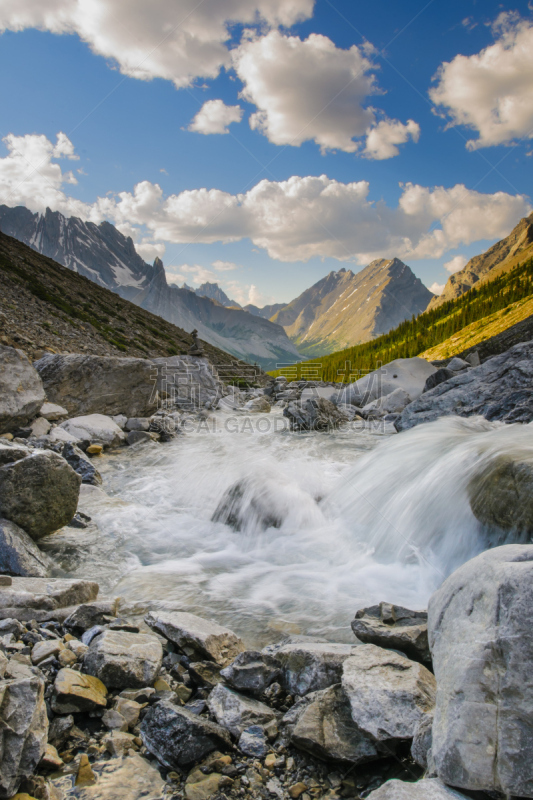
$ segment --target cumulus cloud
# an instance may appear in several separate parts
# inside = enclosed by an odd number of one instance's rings
[[[217,260],[212,263],[212,266],[215,270],[224,272],[225,271],[232,271],[238,269],[238,265],[232,262],[219,260]]]
[[[228,45],[233,24],[251,25],[261,23],[270,26],[289,26],[312,15],[314,0],[202,0],[152,0],[148,3],[137,0],[40,0],[3,0],[0,9],[0,30],[20,31],[26,28],[37,28],[59,34],[77,34],[96,54],[115,61],[123,74],[142,80],[161,78],[172,81],[178,88],[190,85],[196,77],[215,78],[222,67],[230,64]]]
[[[90,206],[69,197],[65,190],[70,180],[54,160],[54,145],[45,136],[9,137],[4,139],[9,152],[0,162],[0,199],[8,205],[24,204],[33,210],[43,211],[47,207],[97,222],[107,218],[126,233],[147,242],[193,243],[233,242],[248,238],[273,258],[283,261],[307,260],[313,257],[328,257],[365,264],[375,258],[397,256],[405,259],[440,258],[444,253],[479,240],[502,238],[532,209],[526,197],[502,192],[484,194],[459,185],[449,188],[404,184],[397,206],[369,200],[370,186],[367,181],[344,183],[322,176],[293,176],[284,182],[262,180],[247,192],[235,195],[216,189],[200,188],[166,196],[158,184],[142,180],[133,190],[98,198]],[[217,279],[212,271],[199,274],[205,267],[185,265],[179,271],[196,277],[200,281]],[[217,262],[226,266],[232,262]]]
[[[398,121],[388,120],[381,120],[377,125],[368,132],[366,139],[366,145],[363,155],[368,158],[376,160],[384,160],[399,155],[398,145],[402,144],[411,139],[417,143],[420,135],[420,126],[411,119],[405,125]]]
[[[467,264],[467,259],[462,255],[457,255],[450,260],[444,264],[444,268],[451,274],[455,273],[461,270]]]
[[[466,146],[472,150],[489,146],[509,143],[517,139],[533,137],[533,23],[510,13],[503,13],[498,18],[494,26],[496,42],[473,56],[458,55],[450,62],[442,63],[436,77],[437,84],[430,92],[431,98],[442,113],[449,115],[452,124],[464,125],[478,132],[478,138],[469,140]]]
[[[148,262],[153,262],[157,256],[162,259],[165,253],[165,245],[162,243],[153,242],[145,238],[135,242],[135,249],[144,260]]]
[[[429,288],[429,292],[430,291],[435,295],[440,295],[444,292],[445,284],[439,284],[438,282],[434,282]]]
[[[238,105],[228,106],[220,99],[206,101],[194,118],[188,128],[189,131],[205,134],[229,134],[228,126],[232,123],[241,121],[243,114],[243,109]]]
[[[208,282],[217,282],[217,276],[212,271],[201,265],[191,265],[185,264],[177,268],[181,271],[180,272],[185,274],[187,281],[189,281],[193,284],[199,285]]]

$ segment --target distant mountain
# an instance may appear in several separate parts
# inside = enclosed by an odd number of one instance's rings
[[[45,214],[34,214],[24,207],[11,208],[0,205],[0,230],[74,271],[141,307],[190,332],[196,327],[201,339],[237,357],[270,369],[280,362],[292,362],[299,358],[299,353],[281,326],[238,309],[225,307],[188,289],[168,285],[162,260],[156,258],[153,265],[149,265],[137,254],[132,239],[123,235],[110,223],[104,222],[98,225],[74,217],[68,218],[47,209]]]
[[[241,306],[235,301],[230,299],[220,287],[217,283],[206,282],[194,290],[197,295],[208,298],[226,307],[241,308]],[[189,288],[185,284],[183,288]]]
[[[276,303],[278,304],[267,305],[262,308],[260,308],[252,304],[249,304],[244,307],[244,311],[245,310],[252,314],[256,316],[260,316],[266,319],[270,319],[280,310],[287,305],[284,303]]]
[[[391,260],[381,259],[375,260],[359,273],[344,269],[329,274],[273,315],[272,320],[282,326],[301,353],[310,356],[320,356],[369,340],[394,328],[401,322],[424,311],[433,295],[404,263],[396,258]]]
[[[502,273],[511,269],[518,263],[533,255],[533,213],[526,218],[522,218],[510,234],[492,246],[484,253],[473,257],[463,269],[451,275],[446,284],[442,294],[433,298],[429,303],[428,310],[438,307],[447,301],[458,298],[480,281],[492,280]]]

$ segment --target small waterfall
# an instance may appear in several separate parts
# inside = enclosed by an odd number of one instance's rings
[[[353,641],[349,623],[358,608],[384,600],[423,609],[430,595],[453,569],[488,546],[487,533],[471,512],[467,488],[471,479],[500,457],[533,462],[533,426],[492,424],[482,419],[445,418],[396,436],[380,436],[364,431],[294,434],[272,425],[275,414],[264,416],[238,418],[249,425],[237,429],[224,424],[191,432],[169,444],[118,452],[102,461],[104,488],[116,498],[99,501],[91,511],[107,542],[114,542],[115,557],[100,577],[105,589],[129,601],[190,611],[220,619],[255,645],[271,639],[273,630],[322,635],[331,639]]]

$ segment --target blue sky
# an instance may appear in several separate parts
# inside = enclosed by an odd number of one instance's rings
[[[400,256],[428,286],[445,283],[451,271],[509,231],[530,208],[533,113],[533,14],[527,3],[502,4],[488,0],[415,1],[303,0],[206,0],[198,6],[190,0],[97,0],[89,13],[78,0],[21,0],[0,10],[0,94],[2,149],[0,153],[0,202],[40,210],[47,205],[97,222],[106,217],[134,237],[147,261],[160,253],[172,280],[196,285],[204,279],[216,280],[240,302],[287,302],[334,268],[361,269],[371,258]],[[207,112],[188,130],[202,107]]]

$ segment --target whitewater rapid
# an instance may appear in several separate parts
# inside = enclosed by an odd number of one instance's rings
[[[503,456],[533,461],[533,425],[504,425],[479,419],[446,418],[399,435],[384,435],[359,428],[330,433],[292,433],[275,424],[280,415],[241,417],[230,427],[222,415],[216,413],[209,424],[195,425],[172,442],[117,451],[98,462],[108,497],[93,498],[90,511],[100,530],[107,555],[98,564],[98,579],[109,594],[120,595],[123,612],[140,614],[147,606],[189,611],[217,619],[245,637],[248,644],[257,646],[281,633],[300,633],[351,642],[350,622],[357,609],[383,600],[424,609],[431,594],[452,570],[487,547],[485,535],[469,507],[467,483],[493,459]],[[244,518],[237,530],[211,517],[235,484],[246,486]],[[266,527],[250,509],[257,501],[278,521],[279,527]]]

